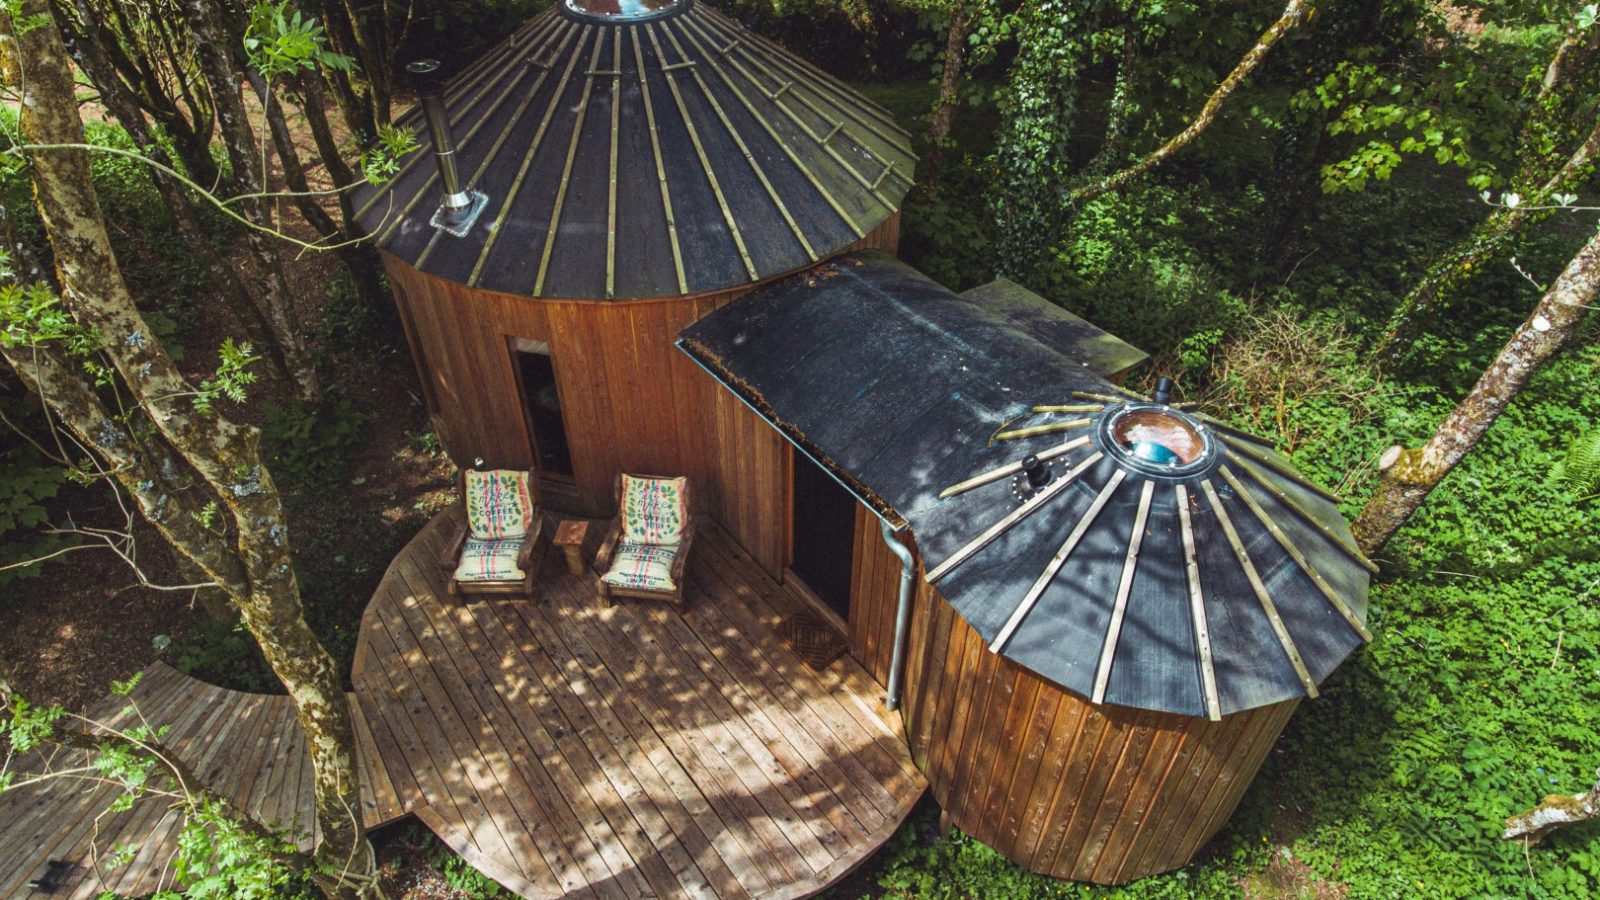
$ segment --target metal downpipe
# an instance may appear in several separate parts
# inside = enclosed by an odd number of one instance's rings
[[[902,568],[895,622],[894,638],[885,706],[891,711],[898,709],[903,688],[903,666],[913,593],[914,561],[910,550],[894,536],[894,531],[887,522],[881,522],[883,539],[888,548],[901,562]]]

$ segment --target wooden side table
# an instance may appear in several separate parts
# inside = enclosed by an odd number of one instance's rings
[[[552,541],[554,545],[561,548],[565,556],[569,572],[574,575],[582,575],[584,571],[583,562],[581,558],[582,544],[586,537],[590,522],[583,520],[564,520],[559,523]]]

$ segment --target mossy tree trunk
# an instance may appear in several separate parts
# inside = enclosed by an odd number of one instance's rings
[[[1070,193],[1070,200],[1075,204],[1081,204],[1101,194],[1113,191],[1154,168],[1189,145],[1209,128],[1233,93],[1237,90],[1277,43],[1304,21],[1312,4],[1304,0],[1289,0],[1279,18],[1263,32],[1230,72],[1218,83],[1200,110],[1184,129],[1157,148],[1128,166],[1108,175],[1093,178]]]
[[[141,414],[132,420],[109,413],[66,358],[20,344],[5,351],[18,372],[31,372],[33,386],[87,447],[93,447],[118,474],[144,511],[183,554],[205,570],[227,593],[295,705],[313,767],[315,808],[323,839],[316,852],[318,885],[331,896],[352,897],[369,885],[375,859],[361,827],[353,727],[336,664],[306,624],[291,559],[289,537],[279,494],[262,460],[257,429],[198,411],[191,400],[195,392],[136,310],[112,251],[83,150],[50,148],[84,143],[66,52],[43,0],[22,0],[19,20],[31,26],[18,30],[10,16],[0,16],[6,80],[21,98],[20,128],[28,147],[36,200],[53,251],[64,304],[78,324],[98,332],[101,352],[111,363]],[[191,492],[166,495],[163,461],[199,480]],[[202,526],[201,501],[218,503],[216,530]]]
[[[336,220],[311,193],[312,189],[285,114],[285,106],[266,77],[257,72],[248,72],[248,79],[259,100],[277,152],[285,184],[294,195],[294,202],[302,217],[336,253],[350,275],[359,301],[365,307],[378,311],[384,303],[377,257],[370,247],[355,242],[360,238],[349,225],[354,221],[353,210],[349,210],[348,191],[341,193],[340,219]],[[332,139],[331,135],[314,138],[336,187],[351,184],[354,176],[339,158],[337,146],[328,146]],[[315,118],[307,112],[308,124]]]
[[[1369,556],[1377,554],[1434,489],[1474,447],[1530,379],[1574,334],[1600,288],[1600,232],[1596,232],[1573,258],[1459,405],[1446,417],[1422,448],[1391,447],[1380,459],[1381,483],[1353,526],[1358,543]]]
[[[1590,790],[1571,795],[1559,794],[1548,795],[1537,805],[1519,814],[1507,818],[1502,836],[1506,840],[1522,840],[1531,845],[1538,843],[1551,832],[1570,825],[1600,819],[1600,780]]]
[[[52,0],[52,8],[66,37],[100,45],[118,91],[132,98],[164,131],[189,176],[198,183],[213,187],[220,179],[220,171],[209,150],[215,124],[215,108],[206,85],[193,69],[194,47],[182,22],[175,17],[151,13],[161,7],[141,6],[133,9],[125,0],[91,3],[86,0]],[[96,76],[96,88],[105,93],[107,84]]]

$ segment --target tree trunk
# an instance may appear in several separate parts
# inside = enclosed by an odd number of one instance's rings
[[[333,81],[336,99],[347,124],[360,142],[364,144],[376,136],[377,125],[389,123],[389,90],[377,91],[374,81],[386,77],[386,72],[366,70],[367,63],[358,38],[359,20],[352,21],[349,17],[343,0],[324,0],[322,18],[332,49],[358,61],[363,69],[359,72],[343,71],[334,73]]]
[[[190,400],[193,391],[135,309],[111,247],[91,180],[87,156],[83,151],[40,149],[28,153],[37,204],[54,252],[64,302],[78,323],[102,335],[102,352],[112,361],[126,388],[148,414],[155,431],[146,440],[164,442],[206,486],[233,524],[231,542],[193,558],[201,565],[223,566],[214,557],[227,555],[242,572],[243,584],[229,578],[230,596],[295,705],[313,766],[316,813],[323,839],[316,852],[318,885],[331,896],[352,897],[369,885],[375,859],[361,827],[353,729],[338,669],[304,621],[280,498],[259,453],[259,432],[217,416],[201,415]],[[51,24],[16,35],[9,16],[0,17],[0,40],[10,49],[4,60],[9,83],[21,94],[20,130],[28,144],[41,148],[84,142],[68,62],[57,31]],[[21,15],[49,17],[45,0],[22,0]],[[90,434],[91,447],[102,443],[97,434]]]
[[[196,208],[185,187],[166,173],[152,168],[150,173],[157,190],[172,215],[178,235],[199,259],[219,295],[238,321],[247,339],[264,353],[276,376],[286,384],[292,383],[285,356],[266,319],[237,271],[218,252],[201,225]],[[102,47],[88,37],[64,34],[68,51],[100,93],[100,101],[125,130],[142,153],[158,164],[170,166],[171,162],[160,144],[149,131],[140,107],[111,69]]]
[[[230,34],[212,0],[185,0],[185,9],[199,49],[199,61],[218,111],[218,121],[231,166],[236,196],[247,197],[238,204],[243,216],[262,228],[273,226],[272,205],[258,195],[267,190],[267,173],[243,102],[242,83],[227,48],[233,45],[235,36]],[[321,403],[322,393],[311,348],[296,323],[291,294],[277,249],[268,236],[257,228],[247,228],[245,237],[261,282],[261,302],[273,332],[283,351],[301,399],[312,404]]]
[[[929,131],[930,144],[920,172],[923,190],[930,195],[937,193],[956,111],[959,105],[959,91],[964,64],[970,12],[967,4],[974,0],[956,0],[951,12],[951,18],[947,32],[940,82]]]
[[[1123,45],[1115,80],[1112,96],[1109,102],[1105,135],[1100,150],[1085,168],[1086,174],[1100,177],[1112,171],[1119,157],[1123,155],[1129,109],[1132,97],[1132,82],[1133,69],[1137,59],[1138,33],[1134,24],[1123,26]]]
[[[326,113],[325,81],[319,69],[300,73],[296,83],[299,93],[300,103],[319,153],[333,183],[342,186],[354,183],[357,177],[354,171],[346,164]],[[396,309],[388,298],[381,275],[381,265],[371,242],[363,242],[347,248],[346,261],[359,302],[374,312],[380,322],[396,337],[403,337]],[[347,190],[338,194],[343,232],[353,237],[357,220],[351,192]]]
[[[1458,407],[1449,414],[1422,448],[1391,447],[1381,458],[1382,481],[1353,526],[1360,547],[1369,557],[1378,553],[1443,478],[1469,453],[1528,381],[1573,335],[1600,287],[1600,232],[1596,232],[1574,257]]]
[[[355,243],[348,224],[354,221],[353,210],[349,208],[348,191],[339,194],[343,224],[337,221],[319,204],[319,198],[310,195],[311,187],[283,111],[283,105],[264,76],[250,71],[248,78],[260,101],[277,149],[285,183],[295,195],[294,201],[302,216],[321,237],[331,245],[350,275],[359,304],[378,311],[384,303],[376,258],[364,245]],[[334,186],[341,187],[348,185],[353,175],[339,157],[336,145],[325,149],[333,140],[329,132],[326,143],[319,140],[319,151],[325,155],[324,165],[341,170],[348,176],[345,180],[334,179]]]
[[[378,4],[377,14],[364,16],[356,0],[342,0],[351,27],[361,69],[370,93],[374,119],[379,124],[387,124],[389,120],[390,92],[387,52],[387,37],[388,19],[382,3]]]
[[[92,7],[84,0],[52,0],[52,7],[64,36],[84,44],[95,44],[110,69],[110,79],[120,86],[122,92],[153,118],[170,140],[185,172],[197,183],[214,188],[220,180],[220,170],[210,154],[210,142],[214,129],[214,112],[208,95],[185,76],[187,56],[174,37],[172,28],[181,28],[181,23],[153,21],[141,12],[129,18],[121,4],[127,0],[111,0]],[[172,96],[156,68],[163,65],[176,76],[179,96]],[[149,57],[164,57],[154,65]],[[100,78],[96,85],[103,91]]]
[[[1589,136],[1560,169],[1517,208],[1497,208],[1464,239],[1430,267],[1422,279],[1403,299],[1386,332],[1373,347],[1369,357],[1376,363],[1387,364],[1397,361],[1426,324],[1434,319],[1447,300],[1462,288],[1469,280],[1513,241],[1536,216],[1528,207],[1547,203],[1550,195],[1577,184],[1592,171],[1591,165],[1600,151],[1600,120]]]

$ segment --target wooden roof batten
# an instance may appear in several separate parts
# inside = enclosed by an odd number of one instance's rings
[[[886,112],[828,74],[695,0],[654,1],[643,15],[593,13],[585,0],[566,0],[535,18],[449,81],[442,98],[465,189],[488,197],[481,218],[459,238],[430,224],[441,197],[441,181],[422,116],[411,112],[398,123],[417,132],[420,145],[388,184],[357,189],[357,218],[381,249],[427,274],[487,291],[564,299],[636,299],[699,294],[735,288],[807,267],[858,241],[895,213],[911,184],[915,161],[908,133]]]

